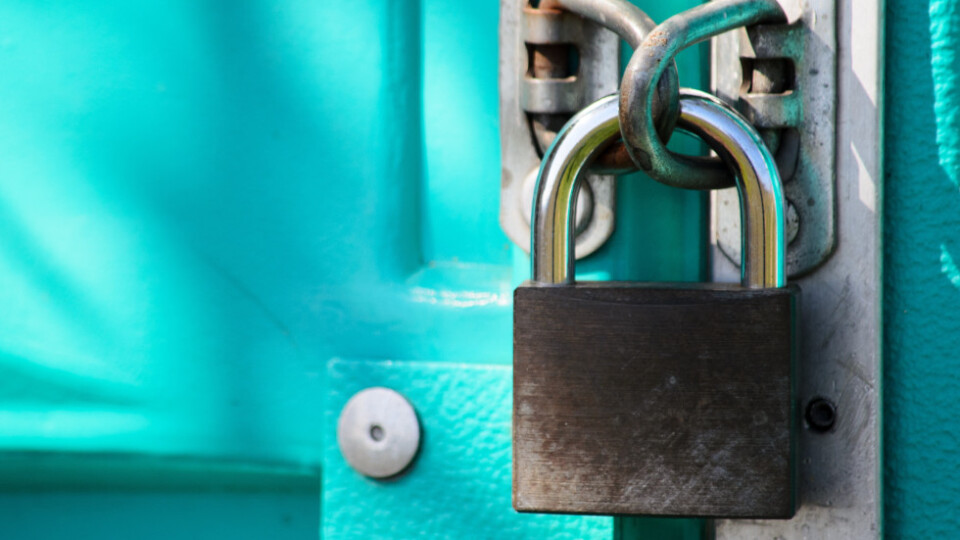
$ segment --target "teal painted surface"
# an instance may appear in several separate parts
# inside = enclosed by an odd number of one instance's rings
[[[423,432],[420,452],[409,472],[396,479],[381,481],[369,479],[351,469],[334,444],[329,446],[324,457],[322,538],[329,539],[358,538],[449,538],[612,539],[613,517],[552,516],[541,514],[518,514],[511,509],[511,448],[510,444],[512,373],[508,365],[488,366],[407,361],[357,361],[333,359],[328,366],[329,402],[325,430],[335,432],[339,412],[353,394],[371,386],[384,386],[402,393],[416,408]]]
[[[231,492],[117,492],[92,494],[88,492],[46,492],[27,495],[0,493],[0,537],[9,540],[54,540],[77,539],[116,540],[168,540],[172,538],[187,540],[207,540],[213,538],[228,538],[232,540],[299,540],[315,538],[319,519],[316,489],[306,492],[235,493]]]
[[[712,531],[706,520],[641,517],[631,517],[629,518],[618,518],[618,526],[615,531],[614,540],[637,540],[641,539],[662,540],[699,540],[712,537]]]
[[[885,508],[886,534],[898,538],[955,538],[960,522],[960,433],[955,411],[960,392],[960,319],[955,314],[960,298],[960,276],[956,264],[960,257],[960,6],[952,0],[887,0],[886,37],[885,210],[884,309],[885,354],[884,393]]]
[[[496,3],[404,2],[227,2],[89,0],[52,6],[25,1],[0,3],[0,163],[0,386],[0,481],[9,490],[94,489],[86,494],[8,493],[0,512],[8,537],[30,537],[32,522],[15,516],[29,507],[46,525],[38,537],[69,529],[100,538],[112,506],[131,521],[155,515],[149,505],[188,505],[194,495],[215,519],[169,526],[205,537],[283,536],[265,525],[285,507],[319,499],[302,491],[337,454],[329,422],[347,388],[327,385],[327,366],[332,358],[393,360],[391,380],[411,382],[425,364],[467,395],[503,396],[510,357],[512,286],[526,277],[529,260],[500,232]],[[424,393],[429,412],[441,407],[431,437],[448,449],[458,423],[489,414],[501,422],[475,432],[495,452],[454,476],[418,477],[416,468],[405,483],[365,485],[376,500],[391,500],[390,516],[401,516],[414,493],[449,493],[479,485],[493,496],[464,499],[459,514],[437,512],[433,530],[497,536],[499,531],[466,529],[467,515],[483,515],[520,537],[558,529],[613,534],[612,519],[518,516],[502,504],[509,490],[506,416],[510,400],[492,398],[483,412],[458,392]],[[577,268],[594,278],[695,280],[702,269],[703,201],[699,194],[674,191],[635,175],[619,182],[617,231],[609,244]],[[264,513],[233,520],[243,509],[197,491],[227,486],[253,490],[302,490],[286,502],[263,498]],[[350,512],[344,488],[359,480],[332,464],[322,526],[332,535]],[[147,504],[113,505],[125,496],[104,491],[135,488],[176,490]],[[702,50],[681,58],[682,83],[703,86]],[[694,3],[687,0],[655,6],[657,19]],[[51,512],[68,499],[90,512]],[[459,419],[450,412],[463,409],[477,414]],[[454,374],[475,374],[467,384]],[[427,501],[448,509],[440,496]]]

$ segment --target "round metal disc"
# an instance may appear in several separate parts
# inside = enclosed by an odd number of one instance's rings
[[[402,395],[388,388],[374,387],[363,390],[352,396],[340,413],[337,430],[338,445],[346,461],[358,472],[373,478],[387,478],[400,473],[410,464],[416,455],[420,442],[420,424],[413,407]]]

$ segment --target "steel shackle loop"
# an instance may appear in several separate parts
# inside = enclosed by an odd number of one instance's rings
[[[638,50],[644,40],[657,25],[654,20],[638,7],[626,0],[541,0],[539,9],[562,9],[592,21],[616,34],[627,43],[634,51]],[[666,73],[657,84],[651,103],[651,115],[655,124],[657,133],[666,140],[675,128],[679,112],[679,81],[675,62],[668,62]]]
[[[619,139],[620,135],[617,94],[613,94],[602,98],[582,109],[565,124],[545,153],[539,170],[534,196],[531,220],[531,248],[532,280],[549,285],[573,282],[575,258],[575,217],[576,199],[587,165],[601,152]]]
[[[621,85],[620,102],[621,131],[627,151],[640,168],[654,179],[671,186],[689,189],[718,189],[734,186],[734,181],[728,169],[719,159],[675,154],[667,150],[654,125],[656,116],[651,108],[659,81],[667,66],[674,65],[673,58],[683,49],[722,33],[744,26],[765,22],[786,21],[785,15],[776,0],[714,0],[669,18],[650,33],[628,63]]]
[[[775,288],[786,285],[784,231],[785,209],[781,181],[772,156],[755,129],[738,113],[712,96],[698,91],[682,89],[680,93],[680,113],[678,127],[702,138],[734,169],[741,207],[742,239],[741,284],[751,288]],[[592,158],[618,139],[619,131],[618,96],[612,95],[600,99],[577,114],[563,127],[544,157],[538,177],[531,221],[531,248],[532,280],[542,284],[573,284],[575,273],[573,230],[574,211],[579,184]]]

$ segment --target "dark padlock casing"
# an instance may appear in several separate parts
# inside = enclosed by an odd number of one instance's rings
[[[795,512],[797,407],[796,402],[796,334],[797,288],[744,289],[738,285],[587,282],[558,287],[527,282],[514,292],[514,506],[518,511],[605,514],[633,514],[759,518],[790,518]]]
[[[600,99],[578,113],[564,126],[544,156],[538,177],[531,218],[531,280],[520,286],[514,296],[513,506],[519,511],[530,512],[688,516],[724,518],[792,518],[798,506],[796,473],[798,432],[796,327],[799,289],[785,285],[785,203],[775,162],[756,130],[740,114],[710,95],[681,89],[678,126],[704,139],[726,161],[735,177],[741,208],[741,284],[576,283],[573,232],[577,187],[592,156],[620,136],[617,95]]]

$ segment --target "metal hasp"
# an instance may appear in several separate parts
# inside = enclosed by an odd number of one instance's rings
[[[883,78],[885,17],[902,15],[884,10],[883,3],[875,0],[836,0],[836,12],[821,9],[823,2],[810,3],[817,13],[815,31],[836,32],[836,39],[818,37],[825,50],[815,54],[831,61],[836,54],[836,124],[825,144],[836,137],[835,172],[836,186],[835,211],[836,243],[832,254],[818,268],[793,281],[803,289],[803,309],[799,318],[800,352],[799,407],[807,414],[800,432],[799,493],[801,505],[794,519],[788,521],[722,520],[716,522],[716,539],[770,538],[838,540],[884,538],[882,433],[883,383],[881,364],[883,305],[883,230]],[[715,248],[712,263],[714,280],[737,281],[740,270]],[[829,420],[818,419],[815,413],[827,401]],[[807,55],[807,71],[813,58]],[[814,113],[805,112],[805,120]]]
[[[788,17],[788,25],[758,25],[714,37],[712,51],[712,83],[718,96],[738,109],[762,134],[776,158],[788,204],[786,273],[792,277],[806,274],[823,263],[834,250],[836,239],[835,209],[836,95],[836,20],[834,0],[782,0],[781,4]],[[736,265],[740,259],[740,215],[736,190],[730,189],[713,192],[714,226],[720,251]]]
[[[556,131],[578,110],[601,97],[617,91],[619,84],[619,58],[620,40],[615,34],[567,11],[534,9],[526,0],[502,0],[500,6],[500,106],[502,180],[501,184],[500,225],[511,240],[526,251],[530,250],[530,227],[532,194],[541,158]],[[590,175],[581,189],[577,214],[576,257],[585,257],[597,249],[614,233],[615,183],[613,175]]]

